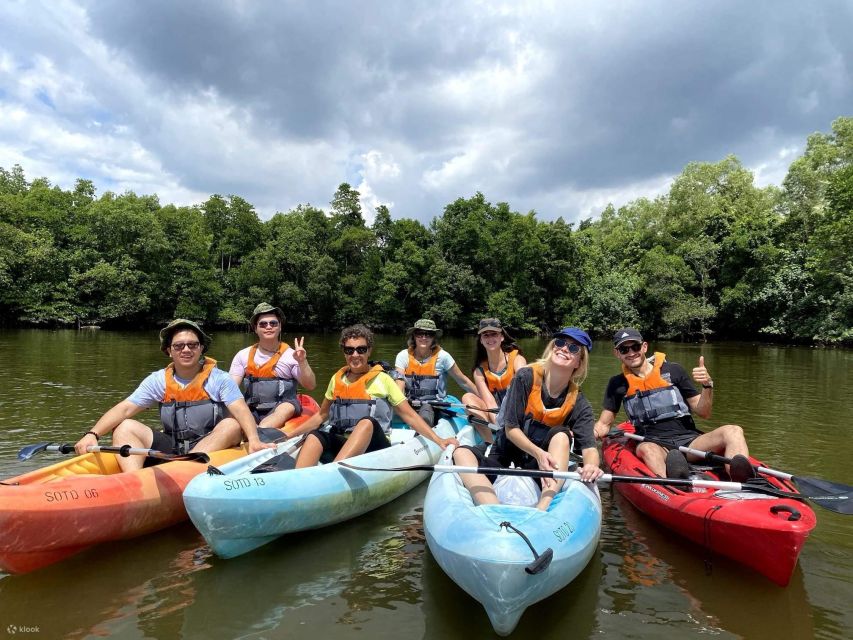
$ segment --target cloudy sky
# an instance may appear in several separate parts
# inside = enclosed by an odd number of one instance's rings
[[[304,202],[326,208],[338,184],[346,181],[361,191],[368,220],[377,204],[389,204],[393,216],[430,220],[452,200],[482,191],[491,202],[507,201],[517,211],[536,210],[542,219],[589,217],[604,207],[663,192],[689,161],[717,161],[732,153],[754,171],[758,184],[779,183],[811,132],[828,131],[833,118],[853,114],[853,2],[837,1],[521,2],[443,0],[384,2],[160,0],[1,0],[0,5],[0,167],[23,166],[28,177],[44,176],[66,189],[80,176],[93,180],[99,191],[157,193],[162,203],[198,204],[214,193],[244,196],[264,218]]]

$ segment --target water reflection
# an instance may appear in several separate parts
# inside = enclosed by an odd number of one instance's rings
[[[612,565],[619,573],[606,589],[615,613],[630,612],[646,625],[667,627],[677,622],[680,633],[691,627],[698,633],[727,634],[749,637],[786,638],[813,638],[814,634],[811,608],[805,588],[802,571],[797,567],[787,588],[781,588],[757,574],[725,558],[710,557],[706,550],[667,531],[649,520],[620,495],[614,491],[608,522],[619,525],[611,528],[601,542],[612,554]]]

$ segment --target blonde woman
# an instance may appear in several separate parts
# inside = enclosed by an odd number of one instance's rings
[[[587,374],[592,341],[586,332],[574,327],[566,327],[555,333],[538,361],[516,372],[508,391],[498,421],[500,430],[487,456],[485,446],[459,448],[454,453],[454,463],[465,466],[508,467],[512,462],[520,468],[567,471],[573,441],[582,452],[583,464],[579,470],[582,481],[592,482],[602,475],[593,429],[594,422],[591,405],[579,389]],[[491,483],[492,476],[476,474],[461,474],[461,480],[470,491],[476,504],[495,504],[499,502]],[[542,490],[537,508],[545,511],[562,486],[561,480],[543,479],[541,483]]]

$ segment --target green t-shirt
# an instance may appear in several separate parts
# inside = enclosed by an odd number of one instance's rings
[[[366,387],[367,392],[371,397],[386,399],[392,406],[396,406],[405,400],[405,396],[403,392],[391,377],[387,373],[381,372]],[[330,401],[334,400],[335,376],[332,376],[326,390],[324,397]],[[345,377],[344,377],[344,383],[349,384]]]

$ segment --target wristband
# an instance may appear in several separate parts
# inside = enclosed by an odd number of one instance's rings
[[[713,389],[714,387],[713,381],[712,381],[708,384],[702,384],[702,387],[706,389]]]
[[[96,437],[96,439],[100,439],[100,435],[91,430],[86,432],[85,432],[83,437],[87,436],[88,435],[92,435]]]

